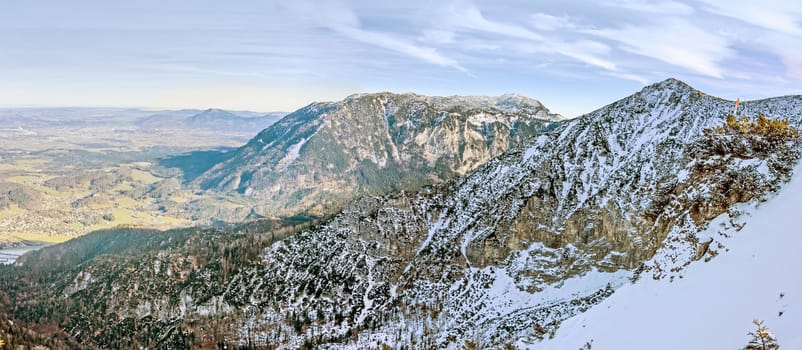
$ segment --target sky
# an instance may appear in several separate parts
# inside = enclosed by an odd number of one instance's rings
[[[0,107],[47,107],[64,106],[178,108],[219,108],[260,111],[292,111],[314,101],[335,101],[354,93],[388,91],[440,95],[497,95],[516,92],[542,101],[553,112],[573,117],[591,111],[668,77],[676,77],[707,93],[730,99],[747,100],[802,92],[802,2],[782,0],[613,1],[527,0],[384,1],[156,0],[120,1],[96,0],[12,0],[0,2]]]

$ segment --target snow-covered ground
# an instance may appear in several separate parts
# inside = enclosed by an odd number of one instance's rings
[[[654,280],[645,275],[634,284],[626,284],[604,301],[585,312],[563,322],[555,337],[529,347],[536,349],[578,349],[590,341],[593,350],[620,349],[742,349],[750,339],[747,333],[755,330],[752,319],[764,320],[767,327],[776,337],[782,349],[802,349],[802,214],[802,164],[795,169],[793,178],[775,197],[758,206],[746,220],[747,226],[727,241],[728,250],[706,263],[700,261],[689,265],[682,278],[669,283],[668,279]]]

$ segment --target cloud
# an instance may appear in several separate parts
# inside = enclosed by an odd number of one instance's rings
[[[423,31],[422,41],[437,44],[450,44],[455,42],[455,33],[452,31],[433,29],[428,29]]]
[[[464,29],[479,31],[534,41],[543,41],[543,36],[522,26],[487,20],[475,5],[471,4],[457,4],[457,6],[453,6],[449,12],[451,12],[450,21],[455,25]]]
[[[600,2],[601,5],[640,12],[658,14],[662,16],[669,15],[687,15],[693,13],[694,11],[693,7],[683,3],[674,1],[652,2],[648,2],[628,0],[618,0],[616,1],[608,1]]]
[[[735,55],[735,51],[730,48],[728,38],[717,35],[707,30],[702,29],[684,20],[676,18],[667,18],[648,25],[638,26],[630,25],[617,29],[601,29],[585,30],[584,32],[619,43],[622,50],[635,54],[655,59],[666,63],[684,68],[703,75],[719,78],[724,77],[724,70],[719,63]]]
[[[468,70],[460,65],[457,61],[442,55],[433,48],[417,46],[412,43],[385,33],[365,30],[355,27],[341,26],[343,27],[331,27],[336,31],[355,40],[398,52],[413,57],[417,58],[436,65],[454,68],[462,72],[468,73]]]
[[[773,56],[778,58],[784,67],[787,75],[792,78],[798,79],[802,78],[802,52],[797,49],[802,41],[802,3],[795,1],[768,0],[758,2],[739,0],[727,1],[726,6],[722,3],[710,0],[701,0],[703,7],[710,15],[727,17],[734,26],[744,27],[739,23],[744,23],[758,28],[758,30],[750,30],[745,33],[739,32],[738,40],[765,51],[763,56]],[[764,72],[764,75],[773,73],[771,72]]]
[[[785,67],[786,73],[789,77],[798,80],[802,80],[802,52],[795,49],[791,50],[787,48],[797,48],[802,40],[798,37],[794,37],[786,35],[770,35],[760,42],[761,45],[769,50],[781,60]]]
[[[705,9],[711,14],[729,17],[736,20],[774,31],[797,36],[802,35],[802,28],[799,24],[802,23],[802,3],[796,1],[776,0],[765,0],[760,2],[741,0],[732,0],[723,3],[719,1],[709,0],[699,0],[705,5]]]
[[[611,71],[620,70],[615,63],[606,59],[597,57],[608,49],[607,45],[595,41],[585,40],[574,42],[565,42],[558,40],[553,41],[533,44],[525,44],[516,46],[516,48],[524,53],[534,54],[538,54],[544,57],[556,55],[571,58],[571,59],[593,67]]]
[[[560,29],[571,29],[575,28],[575,24],[566,16],[555,16],[543,13],[534,13],[530,15],[531,22],[530,24],[535,28],[544,31],[554,31]]]
[[[606,54],[610,52],[609,47],[605,44],[596,41],[587,40],[583,40],[570,43],[556,41],[547,45],[547,47],[551,47],[554,51],[571,58],[590,65],[612,71],[618,70],[617,65],[612,61],[597,57],[601,54]]]
[[[442,55],[434,48],[415,45],[413,41],[388,33],[363,29],[358,16],[351,8],[342,3],[331,1],[324,1],[313,3],[300,1],[290,3],[286,5],[290,12],[297,16],[310,19],[318,25],[332,30],[351,39],[364,43],[393,51],[440,66],[452,68],[465,73],[469,73],[467,69],[462,66],[455,60]]]
[[[520,25],[491,20],[484,16],[477,6],[471,3],[458,2],[449,7],[447,11],[450,15],[447,22],[460,31],[467,32],[493,34],[512,39],[524,40],[524,43],[512,44],[512,47],[524,48],[524,51],[548,54],[558,54],[592,66],[609,70],[617,70],[616,64],[599,56],[610,52],[605,44],[589,40],[565,41],[555,37],[546,37],[532,30]],[[556,17],[544,14],[534,14],[534,19],[547,19],[541,23],[550,28],[561,26],[565,28],[573,27],[572,22],[566,18],[560,19]]]
[[[647,85],[653,82],[639,75],[630,73],[612,72],[603,72],[601,74],[622,79],[634,81],[646,85]]]

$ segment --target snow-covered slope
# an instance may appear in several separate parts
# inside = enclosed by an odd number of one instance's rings
[[[592,340],[592,349],[734,349],[743,348],[749,340],[747,333],[755,330],[752,319],[763,320],[783,349],[802,349],[802,253],[802,217],[798,214],[802,199],[802,166],[797,166],[791,181],[776,197],[744,211],[751,214],[745,219],[746,227],[728,239],[726,252],[706,263],[691,264],[683,273],[683,278],[672,281],[646,278],[619,288],[612,296],[585,312],[563,322],[554,339],[537,344],[533,349],[577,349]],[[714,221],[708,230],[715,231],[719,228]]]

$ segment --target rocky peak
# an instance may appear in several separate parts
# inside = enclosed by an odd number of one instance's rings
[[[662,90],[685,91],[699,91],[684,82],[680,80],[673,77],[670,77],[664,80],[650,85],[644,88],[643,91],[648,91],[656,89]]]
[[[351,95],[342,101],[311,104],[293,113],[261,132],[226,161],[215,166],[197,180],[196,184],[203,188],[239,192],[267,203],[256,211],[263,215],[293,214],[307,207],[317,214],[331,212],[351,199],[363,194],[380,194],[399,189],[413,190],[429,184],[441,182],[466,173],[528,138],[537,135],[545,127],[561,117],[551,113],[538,101],[515,95],[506,95],[498,98],[482,97],[432,97],[413,94],[383,93]]]

